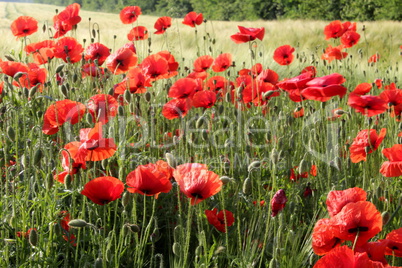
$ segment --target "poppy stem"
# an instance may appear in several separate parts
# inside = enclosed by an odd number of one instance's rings
[[[189,199],[189,203],[188,208],[186,230],[186,235],[184,248],[183,255],[184,253],[184,258],[182,267],[187,267],[187,263],[189,247],[190,243],[191,233],[191,226],[193,210],[192,211],[191,199]],[[197,197],[195,197],[194,203],[195,205],[197,201]]]
[[[355,248],[359,235],[360,231],[358,228],[356,235],[353,245],[352,249],[354,252]]]

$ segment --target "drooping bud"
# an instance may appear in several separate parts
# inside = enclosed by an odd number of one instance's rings
[[[252,183],[250,178],[246,178],[246,179],[243,184],[243,189],[242,187],[243,194],[247,195],[251,194],[252,190]]]
[[[75,228],[82,228],[87,226],[88,224],[85,220],[79,219],[74,219],[68,222],[68,226]]]

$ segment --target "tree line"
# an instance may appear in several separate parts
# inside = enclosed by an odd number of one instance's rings
[[[384,20],[402,20],[402,0],[317,0],[313,1],[309,0],[146,0],[68,0],[34,0],[38,3],[42,3],[66,6],[75,2],[80,4],[82,9],[95,11],[114,12],[119,12],[124,6],[140,6],[143,14],[162,16],[181,17],[191,11],[202,12],[205,19],[216,20],[254,20],[261,19],[265,20],[286,19],[346,20],[361,21]]]

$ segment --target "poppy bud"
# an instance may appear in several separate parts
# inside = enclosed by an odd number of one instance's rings
[[[174,242],[173,247],[172,245],[173,252],[176,256],[180,256],[181,249],[181,245],[177,242]]]
[[[25,87],[21,90],[23,91],[23,95],[27,98],[29,97],[29,92],[28,88]]]
[[[151,100],[152,95],[151,94],[148,90],[144,95],[145,100],[148,102],[152,101]]]
[[[176,168],[177,164],[176,160],[173,154],[169,153],[166,153],[165,155],[168,165],[173,168]]]
[[[54,180],[52,174],[48,174],[46,178],[46,182],[45,185],[47,190],[50,190],[52,187],[54,183]]]
[[[126,191],[126,193],[125,191],[122,197],[122,204],[124,208],[126,208],[130,202],[131,201],[131,197],[130,193]]]
[[[72,176],[69,174],[67,174],[65,178],[64,183],[65,189],[67,189],[67,190],[71,188],[72,184]]]
[[[246,179],[243,184],[243,189],[242,187],[243,194],[247,195],[251,194],[252,190],[252,183],[250,178],[246,178]]]
[[[95,268],[102,268],[103,266],[103,262],[102,258],[98,258],[95,260],[94,267]]]
[[[341,109],[337,109],[334,113],[334,114],[339,116],[344,114],[347,113],[347,112]]]
[[[263,93],[262,95],[263,99],[267,99],[277,91],[271,90],[268,91]]]
[[[391,217],[390,213],[388,211],[384,211],[381,216],[382,216],[383,224],[384,226],[387,225],[387,224],[389,221]]]
[[[33,87],[29,90],[29,95],[27,95],[31,98],[34,96],[37,91],[38,87],[37,85]]]
[[[205,116],[201,116],[201,118],[200,116],[196,122],[196,128],[200,128],[202,127],[204,122],[205,122],[206,118]]]
[[[53,225],[54,234],[55,232],[56,236],[61,236],[63,232],[61,227],[60,224],[56,223]]]
[[[219,105],[217,111],[218,111],[218,115],[221,115],[224,111],[224,106],[223,105]],[[225,122],[227,122],[226,120]]]
[[[56,73],[60,73],[63,69],[65,65],[64,64],[60,64],[60,65],[56,67]]]
[[[13,77],[15,79],[13,80],[17,80],[16,81],[24,75],[27,73],[22,72],[18,72],[16,73],[15,73]]]
[[[35,151],[33,159],[33,165],[35,166],[39,165],[41,159],[43,155],[43,153],[41,149],[39,148]]]
[[[303,158],[299,164],[298,171],[299,174],[305,173],[303,172],[308,172],[310,169],[309,163],[305,160]]]
[[[366,146],[365,149],[366,154],[368,154],[371,150],[371,146]]]
[[[128,229],[128,230],[134,233],[139,233],[140,231],[140,227],[138,225],[134,224],[127,224],[125,225]]]
[[[218,254],[222,253],[226,251],[226,247],[222,246],[220,246],[215,250],[214,255],[220,255]]]
[[[12,141],[15,141],[15,132],[14,130],[10,125],[7,129],[7,134],[8,138]]]
[[[232,180],[230,177],[226,176],[222,176],[220,179],[224,185],[228,183]]]
[[[274,217],[282,210],[283,210],[287,202],[287,198],[284,190],[282,189],[281,189],[277,191],[271,200],[271,209],[272,211],[271,216]]]
[[[279,162],[280,155],[280,151],[279,153],[276,148],[273,148],[270,155],[270,158],[273,164],[275,164]]]
[[[38,241],[38,234],[36,230],[37,229],[31,229],[29,233],[29,242],[32,247],[35,247],[37,245]]]
[[[261,165],[261,162],[259,161],[253,161],[253,162],[249,164],[248,168],[248,172],[250,172],[255,169],[259,169]]]
[[[114,87],[110,88],[107,94],[113,96],[114,94],[114,88],[112,88]],[[107,69],[106,68],[106,70],[107,70]]]
[[[124,100],[128,103],[130,103],[131,99],[131,94],[129,90],[125,90],[124,93]]]
[[[208,130],[204,130],[203,132],[202,130],[202,139],[205,141],[209,140],[208,139]]]
[[[4,57],[9,61],[15,61],[15,58],[11,55],[5,55]]]
[[[68,222],[68,226],[75,228],[80,228],[85,227],[89,224],[84,220],[80,219],[74,219]]]
[[[68,90],[67,88],[63,83],[59,88],[60,93],[66,98],[68,98]]]

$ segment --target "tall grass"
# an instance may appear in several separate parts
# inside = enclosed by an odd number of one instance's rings
[[[370,154],[366,162],[352,164],[348,156],[348,147],[361,129],[387,127],[388,133],[380,148],[387,148],[398,142],[399,123],[387,113],[372,121],[348,107],[346,98],[335,97],[327,103],[306,101],[301,104],[292,102],[284,95],[271,99],[266,115],[261,107],[237,107],[225,100],[216,104],[212,109],[194,109],[183,119],[167,120],[161,113],[162,105],[168,101],[167,90],[179,78],[186,76],[198,54],[217,56],[222,52],[232,54],[236,64],[222,75],[234,82],[238,71],[258,63],[277,72],[282,79],[296,76],[307,65],[316,65],[319,76],[337,72],[346,78],[345,85],[351,92],[357,84],[383,78],[385,85],[395,81],[400,87],[399,48],[402,43],[400,22],[382,22],[358,23],[358,30],[362,36],[359,44],[347,52],[351,55],[342,61],[324,62],[320,57],[327,44],[336,45],[335,41],[325,41],[322,31],[327,22],[304,21],[206,22],[195,30],[181,24],[181,19],[174,19],[165,37],[150,34],[151,40],[135,42],[140,61],[150,54],[163,50],[170,50],[180,65],[179,76],[170,79],[156,81],[148,91],[151,97],[147,99],[144,94],[130,94],[128,105],[122,106],[122,113],[108,123],[104,136],[114,138],[118,148],[116,154],[107,160],[87,163],[87,169],[79,172],[71,183],[62,184],[53,180],[53,174],[61,170],[60,154],[63,147],[69,141],[76,140],[80,129],[94,127],[87,115],[79,124],[66,126],[54,136],[42,134],[43,114],[50,104],[65,98],[54,78],[61,61],[55,59],[47,66],[49,82],[42,92],[27,96],[23,89],[11,86],[6,80],[6,93],[0,106],[1,189],[0,209],[1,267],[186,267],[312,267],[318,258],[311,250],[311,232],[317,220],[326,216],[325,200],[329,190],[359,186],[368,192],[368,199],[382,212],[397,213],[377,238],[381,238],[401,224],[399,209],[401,182],[398,178],[385,178],[378,171],[384,159],[380,149]],[[220,193],[192,207],[175,183],[171,192],[157,198],[124,192],[123,198],[102,206],[93,203],[80,193],[86,182],[106,174],[116,177],[124,182],[127,175],[139,165],[166,159],[166,152],[173,154],[178,163],[204,163],[217,174],[231,178]],[[34,16],[45,28],[27,39],[32,42],[48,39],[55,7],[48,5],[0,3],[0,47],[2,60],[7,55],[21,61],[32,60],[21,51],[22,44],[12,36],[8,26],[20,15]],[[89,45],[92,38],[115,50],[127,42],[126,36],[132,26],[120,24],[119,15],[81,11],[82,20],[77,30],[68,34]],[[69,86],[68,99],[85,103],[95,93],[108,93],[123,77],[114,75],[107,79],[81,78],[79,64],[65,64],[63,71]],[[234,44],[229,37],[237,31],[237,25],[266,28],[265,41],[252,43],[253,57],[247,44]],[[221,233],[208,223],[204,212],[214,208],[230,210],[234,214],[235,222],[226,233]],[[280,66],[272,60],[274,48],[288,43],[296,48],[297,57],[290,66]],[[289,170],[303,161],[316,165],[319,174],[295,182],[289,181]],[[284,210],[275,217],[271,217],[270,201],[278,189],[285,189],[289,201]],[[71,219],[80,219],[88,223],[85,227],[63,231],[60,224],[60,211],[68,211]],[[138,23],[152,31],[156,18],[140,15]],[[25,232],[30,228],[36,228],[39,239],[18,237],[16,232]],[[328,120],[336,107],[348,112],[336,121]],[[179,142],[166,137],[178,130],[186,130],[186,134]],[[381,54],[381,60],[374,64],[367,64],[368,57],[375,53]],[[303,105],[305,117],[293,118],[293,111]],[[73,234],[76,238],[76,245],[66,242],[62,236]],[[308,184],[315,190],[309,198],[302,195]],[[372,95],[380,93],[380,89],[373,89]],[[394,265],[401,265],[401,260],[394,260]]]

